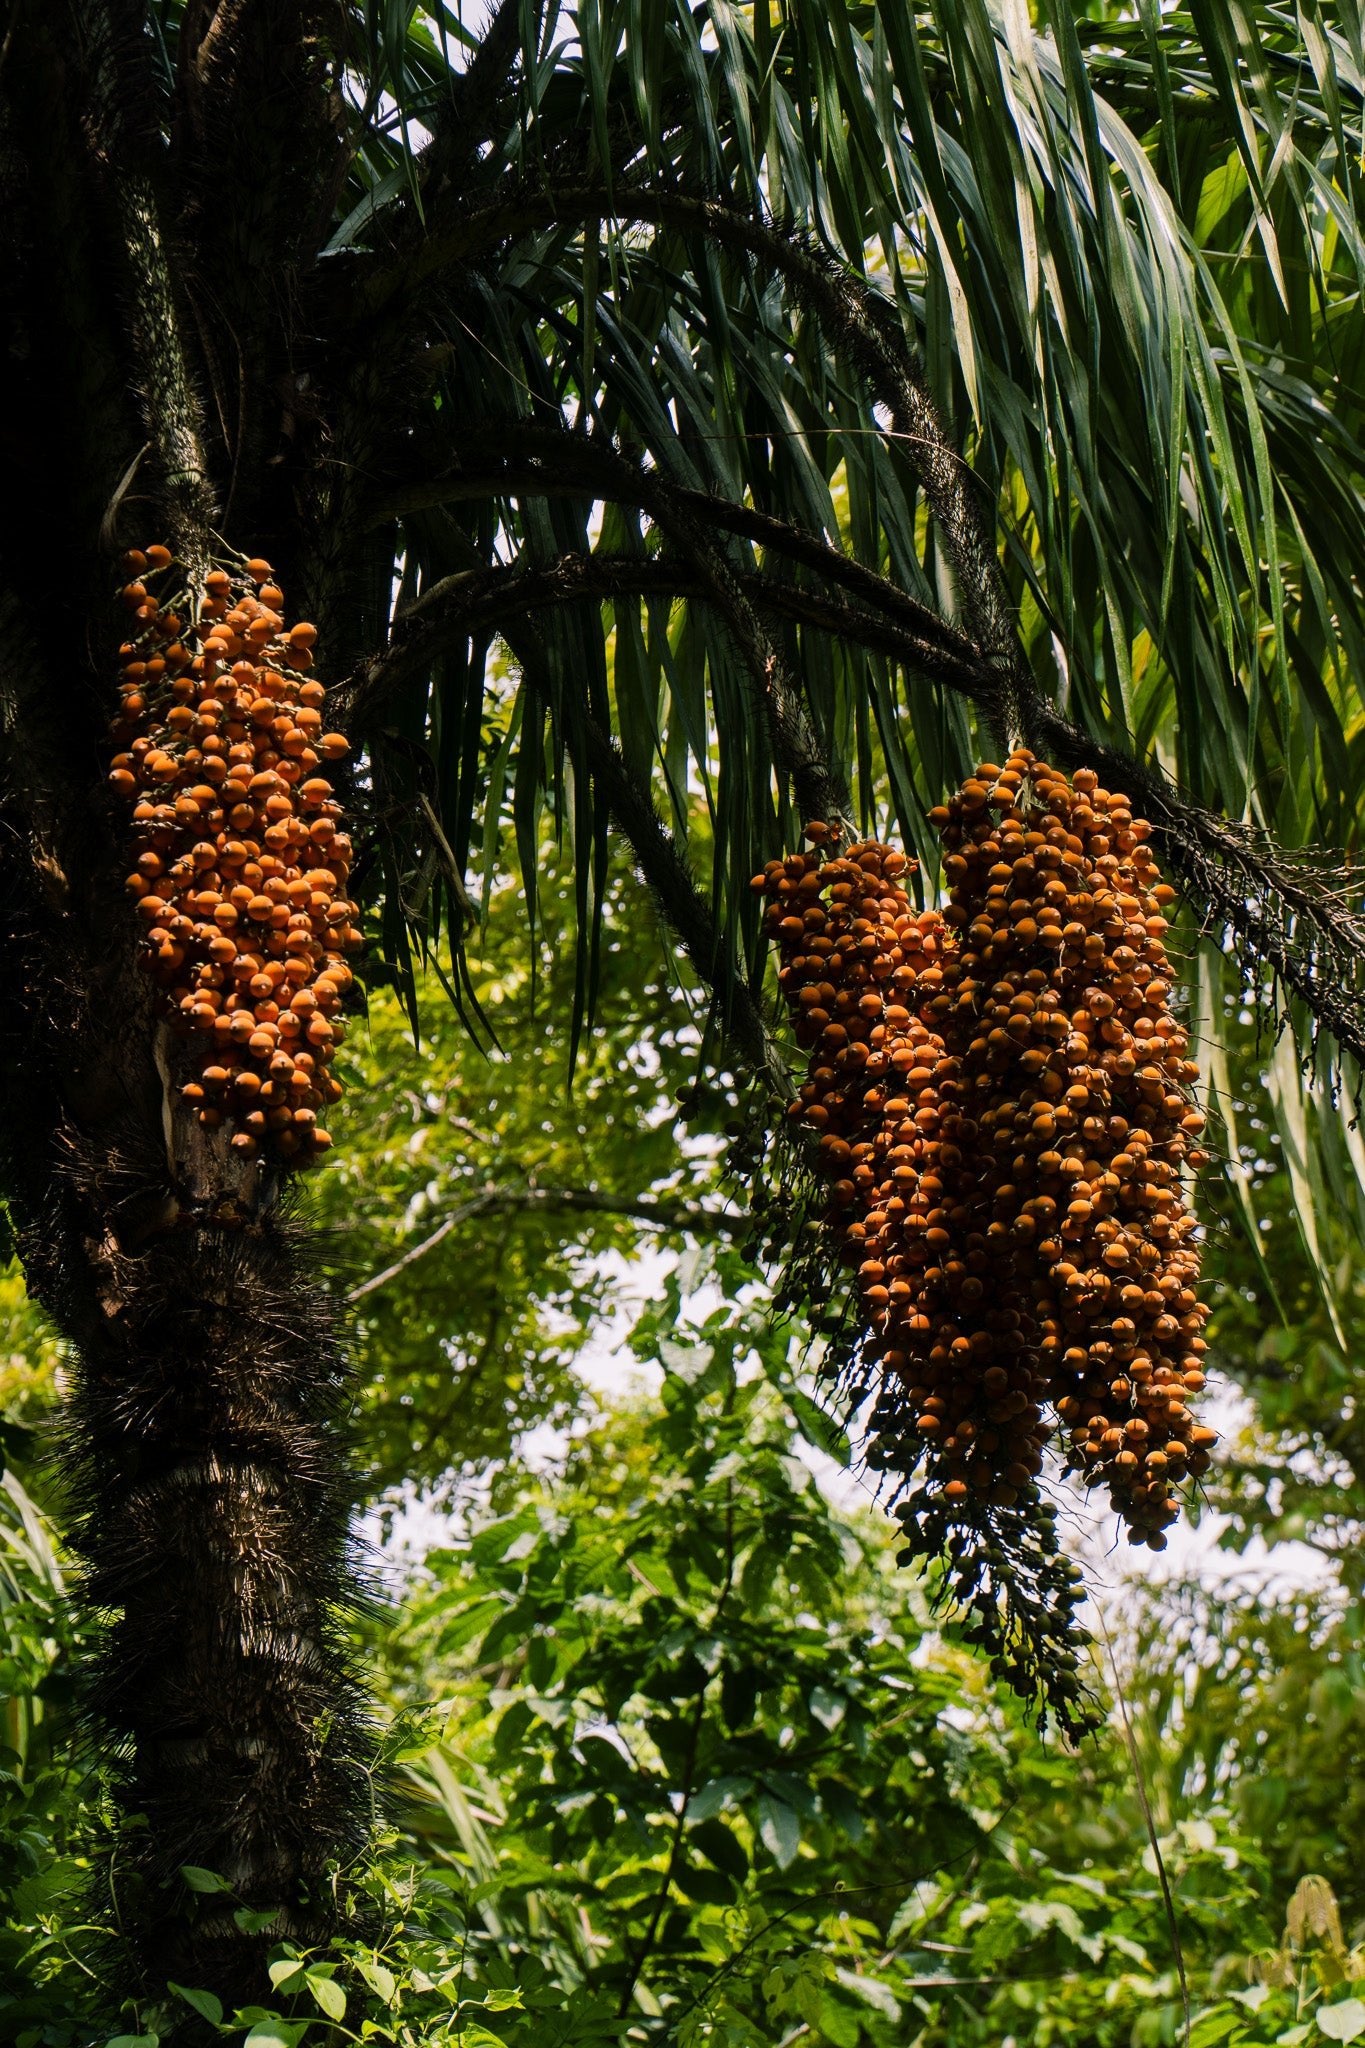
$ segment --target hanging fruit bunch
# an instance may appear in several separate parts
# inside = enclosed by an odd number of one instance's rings
[[[1009,1236],[1034,1294],[1041,1361],[1055,1412],[1066,1430],[1068,1465],[1107,1490],[1133,1541],[1164,1548],[1164,1529],[1178,1517],[1173,1487],[1206,1469],[1215,1433],[1195,1422],[1188,1403],[1203,1387],[1205,1306],[1197,1300],[1200,1256],[1183,1186],[1183,1170],[1203,1164],[1186,1033],[1170,1011],[1173,976],[1163,937],[1174,891],[1160,880],[1147,826],[1122,794],[1101,790],[1094,771],[1079,769],[1071,781],[1020,751],[1001,770],[984,766],[933,819],[942,834],[950,896],[945,912],[960,945],[959,1013],[972,1033],[961,1057],[996,1176],[996,1221]]]
[[[345,1032],[339,1013],[352,976],[344,956],[362,944],[357,908],[345,892],[352,850],[325,767],[347,753],[346,739],[323,728],[324,686],[309,675],[317,631],[310,623],[285,627],[283,595],[262,559],[210,568],[196,597],[187,591],[168,548],[156,544],[125,556],[132,629],[122,648],[121,709],[113,728],[112,788],[131,806],[134,868],[126,883],[144,923],[142,958],[192,1051],[192,1074],[180,1091],[206,1128],[230,1127],[235,1150],[302,1169],[318,1162],[332,1143],[318,1116],[342,1091],[329,1066]]]
[[[997,1195],[994,1153],[981,1145],[976,1104],[958,1047],[961,967],[953,932],[936,911],[918,912],[898,879],[909,866],[902,852],[867,841],[823,861],[814,853],[773,864],[756,883],[769,896],[769,924],[783,952],[779,980],[796,1012],[798,1038],[812,1047],[807,1081],[790,1114],[819,1135],[820,1170],[834,1179],[831,1221],[842,1237],[843,1257],[856,1268],[866,1357],[878,1363],[885,1383],[912,1407],[916,1449],[951,1502],[976,1494],[1009,1507],[1040,1470],[1047,1434],[1040,1405],[1047,1391],[1028,1276],[1006,1231],[992,1228]],[[830,843],[824,826],[810,828],[818,845]]]
[[[816,1137],[816,1171],[828,1194],[820,1234],[857,1273],[851,1378],[874,1393],[867,1461],[919,1486],[896,1508],[914,1555],[943,1555],[998,1669],[1024,1690],[1044,1691],[1068,1726],[1082,1725],[1071,1609],[1080,1598],[1074,1568],[1058,1555],[1054,1510],[1036,1488],[1050,1442],[1088,1484],[1105,1486],[1133,1541],[1163,1547],[1176,1484],[1205,1470],[1214,1432],[1195,1424],[1188,1403],[1203,1385],[1197,1244],[1182,1194],[1182,1168],[1202,1163],[1185,1033],[1170,1013],[1172,977],[1162,938],[1171,891],[1159,880],[1145,823],[1085,770],[1070,781],[1020,750],[1002,770],[988,763],[933,818],[945,843],[945,909],[918,911],[905,891],[906,856],[876,841],[847,845],[820,822],[806,829],[813,850],[771,863],[754,881],[780,954],[779,982],[809,1062],[790,1120]]]
[[[819,1170],[833,1182],[830,1218],[858,1275],[865,1354],[877,1360],[897,1418],[913,1410],[912,1457],[947,1500],[1012,1506],[1042,1469],[1048,1402],[1067,1431],[1067,1463],[1107,1490],[1134,1538],[1161,1547],[1177,1481],[1205,1470],[1214,1433],[1195,1424],[1187,1403],[1203,1387],[1199,1255],[1182,1191],[1182,1167],[1202,1163],[1185,1033],[1170,1013],[1171,972],[1162,937],[1173,892],[1159,880],[1146,824],[1084,769],[1073,783],[1021,751],[1002,770],[987,764],[933,818],[945,841],[946,910],[917,914],[900,881],[906,857],[874,842],[840,851],[823,824],[808,831],[819,851],[772,863],[753,885],[768,899],[768,930],[781,949],[779,980],[811,1059],[792,1118],[818,1133]]]

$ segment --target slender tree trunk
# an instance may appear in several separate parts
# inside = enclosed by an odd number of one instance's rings
[[[324,1924],[327,1862],[363,1841],[367,1800],[363,1720],[344,1645],[349,1499],[341,1423],[348,1387],[343,1352],[274,1171],[230,1152],[222,1132],[204,1132],[179,1105],[177,1047],[139,964],[115,820],[79,746],[63,759],[42,710],[59,699],[56,678],[35,670],[11,695],[22,707],[8,734],[3,866],[6,968],[1,1011],[10,1199],[30,1289],[76,1348],[63,1434],[72,1495],[71,1541],[85,1562],[85,1597],[110,1617],[91,1702],[115,1749],[127,1829],[114,1863],[119,1919],[136,1930],[143,1970],[243,1997],[262,1991],[260,1960],[270,1939]],[[219,1872],[232,1894],[195,1895],[179,1875],[185,1863]],[[245,1933],[232,1916],[241,1907],[279,1911],[272,1928]]]
[[[119,544],[169,535],[193,556],[207,546],[223,452],[204,458],[193,358],[179,332],[182,274],[168,256],[136,147],[117,154],[118,120],[141,118],[124,73],[119,0],[71,11],[34,0],[0,8],[0,235],[9,236],[11,296],[1,307],[0,451],[7,474],[0,514],[0,1134],[4,1192],[31,1290],[73,1347],[62,1444],[70,1491],[69,1539],[84,1563],[84,1594],[108,1623],[88,1695],[96,1737],[118,1780],[119,1835],[108,1865],[113,1907],[144,1983],[203,1985],[237,2001],[268,1996],[265,1951],[285,1932],[315,1936],[328,1924],[328,1867],[366,1839],[371,1745],[346,1646],[347,1604],[354,1594],[344,1427],[349,1388],[343,1347],[277,1170],[231,1152],[226,1131],[202,1130],[179,1098],[181,1052],[138,961],[139,936],[124,882],[131,854],[105,780],[121,615],[111,599]],[[186,1863],[216,1871],[231,1891],[197,1892],[181,1876]]]

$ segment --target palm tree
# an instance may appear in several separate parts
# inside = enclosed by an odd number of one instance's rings
[[[1358,830],[1360,767],[1362,44],[1356,0],[1073,7],[1065,0],[885,0],[501,0],[492,9],[349,0],[10,0],[0,12],[0,191],[5,249],[0,675],[4,1196],[30,1287],[73,1346],[66,1448],[87,1598],[110,1618],[91,1703],[124,1773],[118,1904],[144,1970],[246,1995],[270,1940],[324,1920],[327,1866],[365,1838],[370,1735],[343,1641],[350,1597],[345,1349],[289,1189],[189,1120],[173,1085],[179,1054],[138,967],[120,813],[104,794],[118,621],[109,593],[125,546],[163,536],[193,569],[228,545],[267,556],[309,616],[361,758],[352,793],[377,964],[410,992],[418,956],[460,958],[470,872],[492,868],[509,818],[534,923],[535,834],[548,806],[574,846],[581,945],[574,1036],[590,1021],[602,888],[613,834],[625,843],[740,1060],[775,1079],[748,876],[816,812],[862,817],[929,853],[925,814],[978,746],[1022,739],[1065,765],[1096,764],[1140,798],[1220,965],[1226,944],[1263,967],[1340,1064],[1365,1058],[1365,926],[1337,871]],[[232,1895],[186,1889],[183,1865],[220,1872]]]

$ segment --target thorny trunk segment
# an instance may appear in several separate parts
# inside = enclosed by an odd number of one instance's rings
[[[239,1159],[180,1111],[176,1043],[154,1012],[104,805],[89,789],[17,787],[12,770],[5,798],[3,876],[9,974],[3,1013],[8,1185],[30,1289],[77,1349],[64,1436],[75,1548],[85,1561],[85,1596],[110,1619],[91,1701],[117,1747],[124,1810],[146,1818],[119,1846],[118,1910],[135,1929],[146,1974],[210,1985],[225,1996],[260,1996],[263,1948],[285,1930],[315,1932],[324,1923],[327,1862],[363,1841],[367,1802],[363,1722],[341,1635],[349,1586],[347,1474],[340,1418],[347,1391],[345,1362],[328,1309],[282,1211],[270,1172]],[[234,1893],[194,1903],[178,1873],[185,1862],[220,1872]],[[280,1912],[273,1929],[244,1935],[232,1917],[239,1905]]]
[[[69,1540],[84,1563],[85,1596],[107,1621],[88,1700],[119,1785],[120,1829],[107,1866],[117,1919],[132,1937],[132,1966],[152,1988],[172,1978],[241,2002],[269,1995],[264,1954],[287,1931],[313,1939],[327,1927],[329,1866],[360,1848],[368,1829],[370,1743],[344,1636],[356,1584],[349,1535],[346,1358],[325,1296],[288,1221],[279,1179],[195,1124],[179,1100],[180,1052],[137,960],[139,936],[122,881],[130,856],[103,779],[120,616],[107,594],[115,566],[100,538],[120,479],[142,503],[137,528],[163,523],[192,565],[210,549],[214,510],[196,384],[142,132],[95,115],[109,93],[134,110],[140,45],[121,42],[122,11],[91,5],[75,23],[30,3],[13,14],[0,113],[19,288],[2,314],[8,363],[0,426],[12,487],[0,512],[0,951],[0,1060],[4,1191],[31,1291],[74,1347],[62,1446],[70,1494]],[[180,1873],[186,1863],[219,1872],[232,1892],[195,1896]],[[261,1929],[238,1926],[241,1907],[276,1916]]]

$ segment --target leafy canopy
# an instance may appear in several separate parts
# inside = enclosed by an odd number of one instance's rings
[[[376,323],[409,313],[434,348],[431,410],[419,442],[373,492],[374,545],[401,557],[411,650],[392,663],[386,725],[434,755],[452,842],[463,860],[490,790],[469,743],[483,712],[482,632],[507,622],[525,673],[509,779],[529,891],[534,812],[548,798],[571,824],[588,875],[611,800],[582,770],[599,727],[691,835],[699,789],[717,914],[751,938],[741,883],[790,832],[789,781],[754,674],[755,636],[779,656],[835,781],[852,784],[860,810],[923,842],[923,815],[974,747],[972,702],[820,606],[840,593],[783,535],[819,536],[925,607],[971,625],[974,601],[941,519],[943,494],[812,274],[865,276],[912,348],[986,527],[995,529],[1024,650],[1047,695],[1088,733],[1168,764],[1188,791],[1237,818],[1247,810],[1291,844],[1354,841],[1359,762],[1360,272],[1361,77],[1354,6],[1200,8],[936,5],[916,11],[816,0],[508,7],[526,47],[478,162],[462,166],[457,212],[435,177],[464,37],[447,9],[372,20],[354,91],[370,114],[329,254]],[[471,648],[457,591],[420,603],[453,576],[482,601]],[[810,237],[811,271],[780,257],[778,228]],[[772,528],[727,532],[728,506],[768,515]],[[772,248],[728,223],[758,214],[773,223]]]

